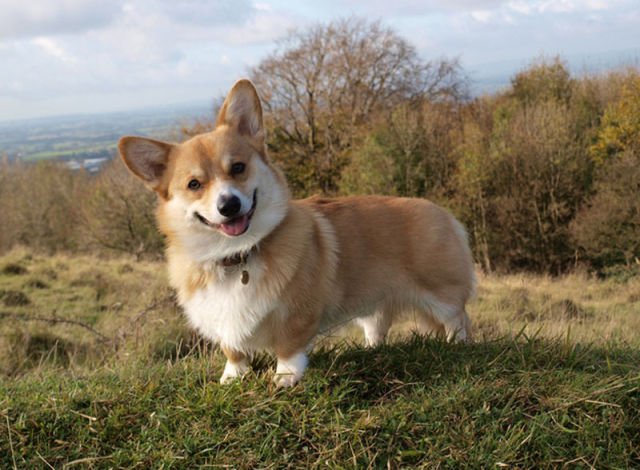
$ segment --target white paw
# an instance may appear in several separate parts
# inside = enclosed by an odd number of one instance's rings
[[[376,347],[384,342],[384,336],[380,335],[365,335],[365,343],[366,347],[372,348]]]
[[[220,384],[228,384],[237,379],[241,379],[245,375],[249,368],[247,363],[244,361],[237,363],[232,363],[227,361],[222,375],[220,379]]]
[[[446,329],[447,339],[448,342],[452,343],[467,342],[468,338],[467,333],[465,328],[461,328],[459,329]]]
[[[294,386],[302,377],[306,368],[308,363],[308,359],[305,353],[301,352],[294,355],[286,359],[278,358],[277,366],[275,375],[273,379],[277,387],[281,387],[285,388]]]
[[[292,387],[297,383],[299,379],[292,374],[280,374],[275,376],[273,380],[278,388],[288,388]]]
[[[223,374],[220,378],[219,382],[223,385],[228,384],[232,382],[237,379],[241,379],[241,376],[228,374]]]

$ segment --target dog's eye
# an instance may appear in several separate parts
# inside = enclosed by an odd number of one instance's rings
[[[241,162],[238,162],[231,165],[230,173],[233,177],[235,175],[242,174],[245,170],[245,164]]]
[[[196,179],[191,179],[188,184],[188,189],[194,191],[195,191],[201,188],[201,183]]]

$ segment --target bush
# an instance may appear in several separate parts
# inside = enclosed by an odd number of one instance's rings
[[[478,104],[476,123],[466,122],[463,132],[463,144],[459,147],[460,159],[456,181],[457,187],[456,205],[463,220],[470,229],[475,246],[476,254],[486,268],[521,269],[558,272],[566,268],[573,259],[574,251],[568,231],[568,226],[585,196],[589,193],[592,165],[581,137],[575,130],[573,111],[567,104],[552,100],[523,105],[510,99],[501,102]],[[485,118],[493,108],[493,117],[488,125]]]
[[[99,248],[118,251],[134,255],[138,259],[146,255],[154,257],[162,256],[163,240],[156,227],[155,216],[156,196],[131,175],[119,158],[109,163],[91,183],[88,188],[81,207],[83,230],[87,242]]]
[[[4,164],[1,168],[4,180],[0,190],[0,227],[0,251],[4,251],[17,244],[25,245],[49,252],[65,249],[73,249],[78,247],[78,231],[80,227],[78,216],[78,201],[86,180],[84,173],[74,172],[55,162],[40,162],[36,164]]]
[[[353,152],[351,161],[343,173],[341,188],[344,193],[371,193],[394,194],[409,197],[429,197],[436,200],[444,198],[452,189],[451,181],[455,172],[457,161],[454,151],[454,137],[459,130],[460,122],[457,116],[457,105],[447,102],[431,102],[427,100],[415,100],[414,102],[401,104],[393,109],[387,119],[380,120],[368,137],[365,144]]]
[[[544,101],[554,101],[567,103],[571,97],[573,90],[574,82],[566,65],[558,56],[550,61],[544,58],[534,62],[526,69],[516,74],[511,81],[511,96],[526,105],[537,103]]]
[[[628,151],[640,151],[640,73],[630,73],[621,84],[621,96],[606,109],[596,142],[591,148],[592,156],[597,163],[604,164],[619,154]]]
[[[571,225],[571,233],[581,252],[581,257],[597,268],[601,268],[621,263],[628,265],[640,259],[640,152],[629,151],[616,157],[615,161],[600,170],[595,193],[579,213]]]

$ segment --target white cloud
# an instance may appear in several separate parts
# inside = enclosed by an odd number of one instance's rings
[[[477,10],[470,13],[472,18],[477,21],[481,23],[487,23],[491,19],[493,15],[491,11],[485,10]]]
[[[252,5],[250,0],[140,0],[124,2],[126,0],[0,0],[0,37],[8,38],[13,37],[48,36],[59,34],[76,34],[103,29],[107,29],[115,23],[121,23],[134,16],[136,21],[130,27],[139,28],[149,25],[151,17],[160,23],[176,26],[183,25],[211,30],[218,28],[240,27],[251,19],[256,11],[266,12],[271,11],[269,5],[265,4]]]
[[[50,55],[62,61],[62,62],[71,63],[78,62],[75,58],[69,54],[58,44],[54,40],[50,38],[44,37],[38,37],[34,39],[31,42],[43,50]]]
[[[199,24],[210,28],[219,26],[223,26],[233,24],[242,24],[248,20],[254,10],[254,8],[248,0],[183,0],[179,1],[171,0],[156,1],[158,8],[162,9],[164,13],[175,21],[190,24]]]
[[[532,13],[532,7],[530,3],[520,0],[512,1],[507,4],[507,8],[519,14],[528,15]]]
[[[121,0],[54,0],[0,0],[0,37],[14,37],[37,36],[67,33],[78,33],[107,25],[116,17],[121,10]]]
[[[180,4],[167,0],[139,0],[134,3],[126,4],[117,19],[106,28],[89,32],[86,36],[87,41],[93,44],[94,51],[100,54],[110,54],[116,61],[127,63],[127,68],[153,65],[170,67],[191,53],[206,47],[236,46],[249,47],[269,43],[285,34],[287,30],[299,24],[299,20],[285,12],[263,5],[259,8],[253,6],[244,0],[235,2],[203,0],[189,0]]]
[[[484,10],[498,7],[505,3],[505,0],[429,0],[423,3],[425,3],[434,9],[454,11]]]
[[[342,0],[325,0],[337,12],[347,13],[344,7],[349,7],[352,9],[361,8],[365,8],[375,15],[384,17],[388,16],[391,8],[395,16],[405,16],[422,15],[438,13],[449,13],[479,11],[497,8],[506,2],[506,0],[395,0],[390,3],[389,0],[349,0],[345,2]]]
[[[102,102],[105,95],[128,97],[123,107],[136,107],[136,92],[150,100],[155,92],[159,102],[192,99],[196,96],[214,96],[224,91],[273,45],[273,41],[304,20],[294,17],[285,10],[264,4],[256,8],[245,0],[230,2],[207,0],[189,0],[181,6],[170,0],[138,0],[120,4],[117,14],[106,25],[80,28],[74,33],[70,29],[50,34],[43,33],[10,38],[0,42],[0,65],[2,72],[0,83],[0,98],[7,97],[10,102],[30,102],[33,110],[38,107],[37,103],[65,97],[82,96],[82,107],[92,102]],[[0,109],[0,119],[12,112]],[[187,7],[193,8],[193,15],[189,16]],[[31,25],[45,23],[32,20]]]
[[[300,26],[305,21],[294,16],[264,9],[255,11],[245,24],[237,26],[229,26],[220,28],[215,34],[216,39],[226,44],[235,45],[234,46],[274,42],[274,40],[286,35],[288,31]]]
[[[25,85],[23,82],[16,80],[12,80],[7,84],[8,86],[8,91],[11,93],[19,93],[25,90]]]
[[[502,4],[493,2],[494,8],[473,9],[467,14],[474,20],[479,23],[503,24],[512,25],[520,24],[522,19],[527,18],[542,17],[561,16],[570,17],[574,21],[579,22],[578,17],[587,20],[594,19],[593,14],[603,12],[610,9],[613,3],[625,3],[630,0],[612,0],[608,2],[604,0],[511,0]],[[462,8],[467,4],[461,0],[457,5]]]
[[[523,15],[553,13],[568,13],[606,10],[621,5],[628,4],[638,0],[395,0],[391,3],[387,0],[325,0],[331,7],[344,14],[365,12],[384,19],[390,17],[390,11],[393,11],[392,16],[399,17],[440,14],[445,15],[466,14],[480,22],[486,22],[484,12],[491,12],[496,13],[508,11],[517,14]],[[501,19],[508,23],[515,20],[494,14],[493,20]]]
[[[609,9],[613,2],[601,0],[537,0],[528,2],[520,0],[508,2],[507,8],[519,13],[526,14],[530,14],[534,12],[539,14],[550,13],[571,13],[580,12],[601,11]]]
[[[597,11],[610,9],[609,8],[610,6],[606,1],[602,0],[587,0],[587,5],[588,9]]]

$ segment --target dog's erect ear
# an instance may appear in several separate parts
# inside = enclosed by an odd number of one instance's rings
[[[216,122],[216,126],[227,125],[234,128],[242,135],[254,138],[264,138],[262,109],[259,96],[253,84],[248,79],[243,79],[236,82],[228,94],[224,102],[220,111]]]
[[[146,138],[128,136],[120,139],[118,146],[120,154],[127,167],[137,176],[145,182],[151,189],[158,190],[164,173],[167,167],[169,155],[173,144]]]

